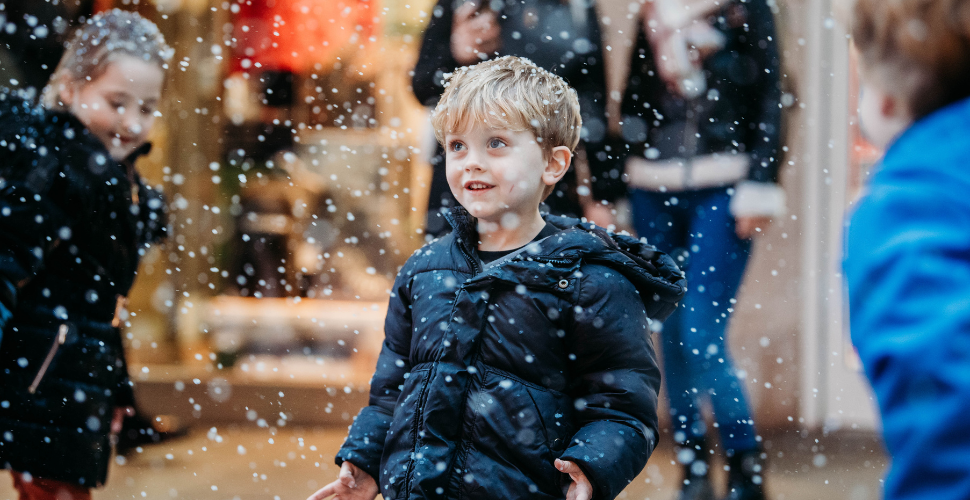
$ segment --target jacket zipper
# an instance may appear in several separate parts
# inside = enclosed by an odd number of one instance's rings
[[[438,360],[435,360],[428,372],[427,377],[424,382],[416,407],[414,417],[412,445],[412,450],[409,458],[408,467],[405,474],[404,483],[404,493],[409,494],[413,478],[415,463],[416,461],[415,456],[417,452],[417,446],[420,436],[420,427],[430,383],[434,376],[437,368]]]
[[[530,259],[536,262],[545,263],[557,264],[562,265],[568,264],[574,262],[574,260],[539,257],[531,257]]]
[[[469,264],[473,272],[473,276],[476,276],[483,271],[480,266],[478,261],[472,256],[466,245],[464,241],[461,241],[460,246],[462,253],[466,260]]]
[[[34,394],[45,375],[50,365],[60,346],[65,343],[67,334],[69,329],[67,324],[61,324],[59,328],[57,336],[48,353],[43,363],[28,390],[29,394]]]
[[[415,457],[419,436],[418,428],[421,424],[421,419],[423,418],[424,408],[428,395],[428,388],[436,372],[439,359],[435,359],[426,379],[418,400],[414,417],[414,437],[412,443],[412,449],[404,479],[404,491],[409,494],[413,479],[415,463]],[[481,271],[479,263],[470,255],[462,240],[459,245],[462,254],[471,267],[474,275],[478,275]],[[451,316],[454,316],[457,305],[457,299],[452,308]],[[459,439],[460,444],[463,439]]]

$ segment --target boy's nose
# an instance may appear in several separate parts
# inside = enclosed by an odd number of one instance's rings
[[[474,150],[470,149],[466,157],[464,165],[464,170],[467,171],[479,170],[483,170],[483,162],[481,161],[480,154]]]

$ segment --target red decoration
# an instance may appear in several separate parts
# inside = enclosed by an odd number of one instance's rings
[[[376,41],[379,25],[377,0],[235,0],[233,6],[236,46],[230,68],[232,72],[273,70],[300,73],[311,71],[317,63],[330,67],[339,55],[349,49],[356,50]]]

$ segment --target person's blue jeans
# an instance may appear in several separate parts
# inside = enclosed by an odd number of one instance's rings
[[[735,231],[735,221],[729,210],[730,196],[725,187],[688,192],[666,193],[633,190],[630,195],[637,235],[672,256],[686,273],[688,292],[678,308],[663,325],[661,334],[666,387],[670,398],[671,414],[675,440],[680,443],[706,435],[705,423],[699,412],[701,400],[709,399],[723,446],[729,455],[757,448],[756,434],[743,388],[727,350],[726,327],[734,306],[733,301],[745,270],[750,248],[750,240],[739,239]]]

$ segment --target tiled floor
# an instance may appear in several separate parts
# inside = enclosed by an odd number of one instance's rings
[[[274,429],[250,427],[221,427],[217,429],[198,429],[182,439],[150,447],[119,460],[112,468],[107,487],[94,493],[94,500],[124,499],[301,500],[337,475],[333,457],[347,430],[343,427]],[[880,486],[887,460],[874,436],[857,434],[822,437],[787,432],[765,440],[765,447],[771,458],[767,480],[769,495],[773,500],[875,500],[881,498]],[[669,446],[663,444],[650,460],[646,469],[618,498],[642,500],[674,500],[680,469],[672,463],[673,453]],[[9,475],[0,472],[0,500],[15,500]]]

